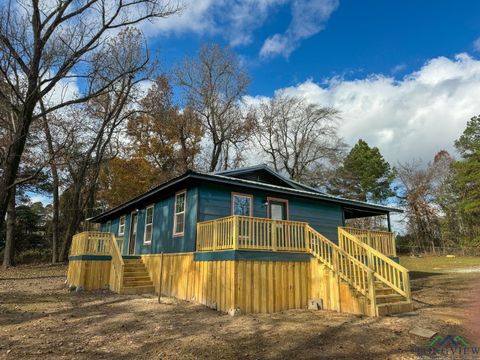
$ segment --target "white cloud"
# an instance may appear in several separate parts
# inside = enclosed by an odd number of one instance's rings
[[[480,37],[476,39],[473,43],[473,49],[478,52],[480,52]]]
[[[202,35],[206,34],[222,36],[228,40],[231,46],[247,45],[252,42],[253,32],[264,24],[264,23],[273,9],[290,1],[289,0],[186,0],[184,10],[179,14],[174,15],[164,19],[159,19],[150,23],[145,24],[146,33],[151,35],[164,34],[182,34],[190,32],[196,33]]]
[[[376,74],[358,80],[345,80],[341,78],[330,78],[322,85],[309,80],[295,86],[279,90],[291,95],[299,95],[314,103],[333,106],[341,111],[342,121],[339,132],[351,146],[361,138],[373,146],[378,146],[388,161],[396,164],[398,160],[405,161],[414,158],[430,161],[441,148],[454,153],[453,141],[460,136],[471,117],[480,113],[480,61],[463,53],[452,58],[440,57],[429,60],[418,70],[406,76],[400,81],[388,76]],[[260,99],[249,97],[248,102],[253,103]]]
[[[249,45],[253,40],[254,31],[264,25],[268,18],[281,6],[290,4],[292,20],[284,34],[275,34],[266,39],[260,52],[262,57],[273,57],[281,54],[286,57],[299,46],[301,41],[316,34],[322,30],[331,14],[339,6],[339,0],[317,0],[313,1],[305,0],[184,0],[184,10],[180,13],[163,19],[159,19],[143,24],[143,28],[149,36],[194,33],[201,35],[218,35],[224,37],[231,46]]]
[[[273,57],[279,55],[287,57],[298,47],[301,41],[314,35],[324,29],[326,23],[333,12],[338,8],[339,0],[318,0],[314,1],[304,0],[295,0],[292,4],[292,19],[288,28],[283,34],[276,34],[266,39],[260,51],[261,57]]]

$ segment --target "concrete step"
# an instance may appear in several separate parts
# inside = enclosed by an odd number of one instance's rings
[[[145,293],[153,294],[155,290],[154,286],[153,285],[147,286],[144,285],[140,286],[124,286],[122,289],[121,293],[124,294],[147,294]]]
[[[383,316],[392,314],[396,314],[409,312],[413,311],[413,302],[402,301],[401,302],[389,303],[381,304],[377,304],[377,310],[378,316]]]
[[[403,295],[395,294],[386,294],[384,295],[376,295],[376,302],[378,305],[383,304],[400,302],[405,300],[405,297],[401,296]]]

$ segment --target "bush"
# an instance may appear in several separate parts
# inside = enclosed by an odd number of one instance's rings
[[[50,249],[28,249],[16,255],[15,258],[17,264],[22,264],[43,263],[47,263],[51,261],[52,254]]]

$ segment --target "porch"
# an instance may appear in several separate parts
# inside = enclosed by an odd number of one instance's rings
[[[122,256],[123,240],[110,233],[92,232],[79,234],[74,237],[71,250],[68,280],[68,284],[81,284],[85,289],[106,288],[119,293],[139,293],[159,291],[165,294],[187,300],[194,300],[223,311],[239,308],[247,312],[279,311],[294,308],[305,308],[309,299],[321,299],[326,309],[377,316],[391,313],[410,311],[412,307],[408,271],[389,257],[396,255],[394,233],[338,227],[338,245],[321,234],[305,222],[249,217],[238,215],[197,223],[196,253],[131,256]],[[222,256],[229,252],[234,253],[246,252],[253,256],[229,259]],[[207,254],[220,255],[207,260],[196,258],[196,254]],[[266,253],[266,259],[259,259],[253,254]],[[272,254],[286,254],[286,258],[280,260]],[[263,298],[270,306],[262,306]],[[305,255],[298,259],[293,254]]]
[[[293,252],[310,252],[310,241],[315,232],[307,222],[303,222],[242,216],[236,215],[213,220],[197,223],[197,238],[196,247],[197,251],[240,250],[274,251]],[[339,246],[345,249],[348,245],[340,234],[347,233],[355,237],[361,242],[388,257],[396,257],[395,237],[393,232],[353,228],[349,227],[339,227]]]

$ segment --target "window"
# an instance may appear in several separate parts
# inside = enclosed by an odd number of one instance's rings
[[[119,220],[119,222],[118,235],[124,235],[125,232],[126,216],[121,216]]]
[[[252,204],[253,200],[252,202],[253,197],[252,195],[244,194],[232,193],[232,215],[252,216],[253,215]]]
[[[174,219],[174,236],[179,236],[183,235],[184,231],[185,223],[185,219],[186,197],[186,191],[183,191],[176,194],[175,197],[174,212],[175,210]]]
[[[109,232],[107,233],[111,232],[111,221],[108,221],[106,224],[106,229],[105,227],[106,232]]]
[[[147,207],[146,211],[145,224],[144,240],[144,244],[150,244],[152,240],[153,232],[153,223],[154,209],[154,205]]]

